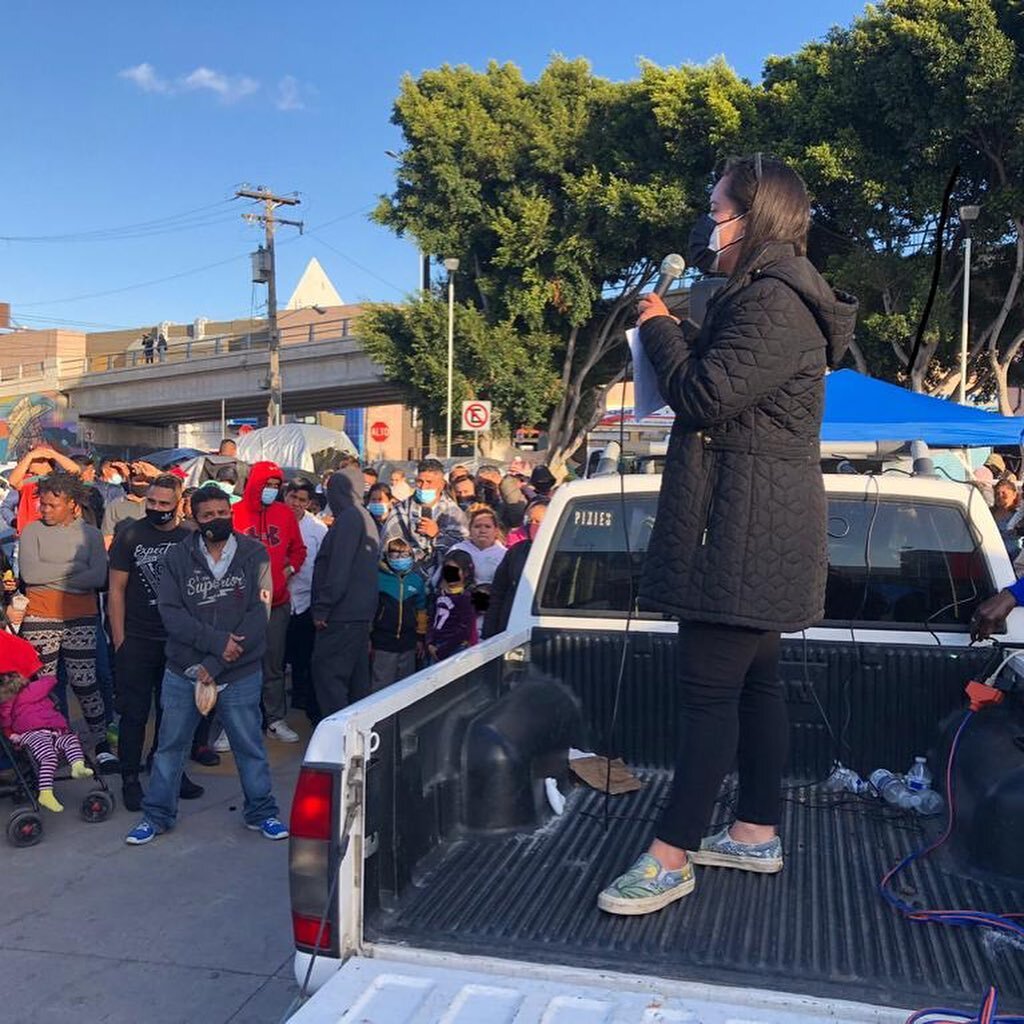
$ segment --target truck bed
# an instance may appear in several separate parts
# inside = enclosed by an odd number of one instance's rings
[[[365,922],[365,939],[375,943],[411,945],[450,952],[605,969],[686,980],[756,987],[899,1007],[945,1006],[975,1008],[988,984],[999,986],[1001,1007],[1024,1012],[1024,949],[1010,940],[988,933],[903,921],[877,894],[878,881],[887,869],[926,840],[938,826],[848,794],[832,795],[806,784],[788,789],[782,827],[787,867],[774,878],[724,869],[698,868],[697,892],[658,914],[643,918],[615,918],[596,909],[596,894],[644,848],[660,803],[666,799],[671,773],[645,769],[641,791],[608,800],[610,820],[605,828],[605,796],[580,785],[569,797],[564,814],[533,833],[510,836],[460,837],[444,841],[423,860],[393,905],[373,910]],[[1024,890],[948,872],[941,852],[925,863],[912,866],[897,883],[902,898],[922,905],[1012,911],[1024,909]],[[715,816],[725,819],[728,788]]]

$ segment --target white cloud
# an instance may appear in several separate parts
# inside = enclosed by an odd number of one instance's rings
[[[144,92],[150,92],[164,94],[169,94],[172,90],[170,83],[158,76],[154,67],[146,61],[133,67],[127,68],[119,72],[119,76],[132,82]]]
[[[260,86],[258,81],[246,75],[233,76],[202,66],[195,69],[181,80],[181,87],[186,90],[207,90],[213,92],[223,103],[233,103],[258,91]]]
[[[228,105],[260,91],[260,83],[248,75],[232,75],[202,66],[173,80],[162,78],[151,64],[144,62],[136,66],[121,70],[119,76],[133,83],[143,92],[174,96],[184,92],[207,91],[216,95],[221,102]]]
[[[278,83],[275,105],[279,111],[293,111],[305,109],[305,103],[303,99],[301,85],[293,75],[285,75]]]

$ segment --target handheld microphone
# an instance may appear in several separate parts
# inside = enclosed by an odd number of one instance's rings
[[[666,294],[673,282],[681,277],[686,268],[685,260],[681,255],[673,253],[666,256],[660,265],[658,277],[654,289],[654,294],[661,298]]]

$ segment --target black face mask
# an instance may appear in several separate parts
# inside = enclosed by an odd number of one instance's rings
[[[153,526],[165,526],[173,520],[175,515],[175,510],[160,510],[148,508],[145,511],[145,517]]]
[[[457,583],[461,578],[461,571],[456,565],[445,565],[442,569],[442,576],[445,581],[449,583]]]
[[[233,530],[232,520],[229,518],[218,518],[199,525],[199,530],[204,539],[212,543],[221,543],[226,541],[230,537]]]
[[[718,256],[725,249],[742,241],[742,236],[725,246],[719,246],[717,234],[719,227],[745,216],[741,214],[718,222],[709,214],[702,214],[691,229],[688,245],[688,263],[707,274],[716,273],[718,269]]]

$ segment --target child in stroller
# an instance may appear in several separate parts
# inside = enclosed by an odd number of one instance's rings
[[[30,755],[37,767],[38,804],[54,813],[62,811],[63,807],[54,794],[53,785],[60,754],[70,765],[72,778],[91,778],[94,772],[86,764],[80,741],[58,709],[51,695],[57,679],[52,676],[37,677],[42,665],[34,647],[26,641],[6,633],[0,633],[0,727],[7,738]]]

